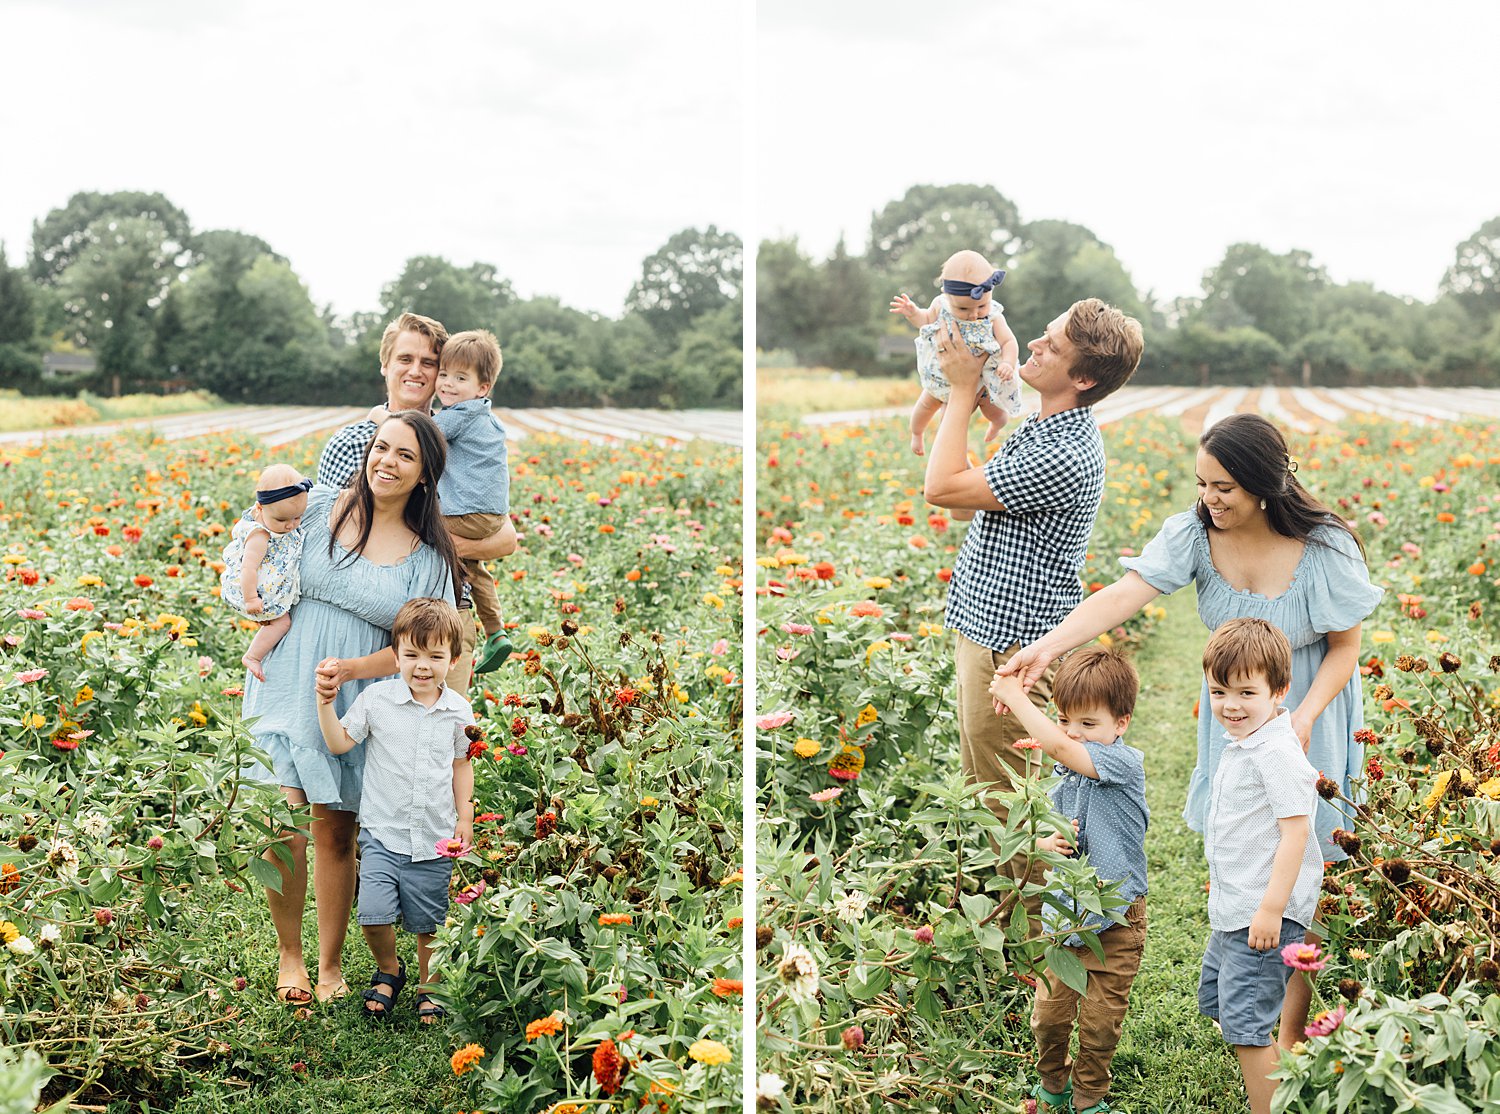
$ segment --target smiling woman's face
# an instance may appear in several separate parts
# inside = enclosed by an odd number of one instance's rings
[[[1227,530],[1264,516],[1264,511],[1260,509],[1258,499],[1243,488],[1216,458],[1200,447],[1196,464],[1198,493],[1216,528]]]
[[[389,418],[378,428],[371,446],[366,468],[366,478],[376,499],[406,496],[422,478],[423,468],[416,432],[401,419]]]

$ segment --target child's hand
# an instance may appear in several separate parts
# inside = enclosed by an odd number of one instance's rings
[[[262,600],[257,596],[253,597],[248,597],[245,602],[245,610],[247,614],[261,614],[264,610],[264,605]]]
[[[996,673],[992,678],[989,688],[989,692],[998,709],[1014,707],[1029,700],[1018,677]]]
[[[369,412],[365,420],[378,424],[383,421],[389,416],[389,411],[386,405],[384,403],[375,405]]]
[[[467,847],[472,847],[474,843],[474,830],[472,821],[467,821],[459,820],[455,828],[454,838],[458,839]]]
[[[1050,851],[1067,856],[1071,856],[1074,850],[1073,841],[1065,834],[1058,832],[1042,838],[1037,841],[1037,849],[1045,851]],[[1078,829],[1078,822],[1075,818],[1071,823],[1075,836]]]
[[[906,294],[900,293],[890,303],[890,312],[898,314],[904,317],[913,325],[920,325],[919,316],[921,310]]]
[[[996,373],[1001,381],[1009,383],[1015,379],[1017,369],[1013,363],[1003,361],[996,366]]]
[[[1265,951],[1274,948],[1278,943],[1282,920],[1281,916],[1261,907],[1255,914],[1249,927],[1247,943],[1250,948],[1257,951]]]

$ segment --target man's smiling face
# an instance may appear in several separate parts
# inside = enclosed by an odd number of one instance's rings
[[[426,410],[430,405],[434,393],[439,359],[436,347],[429,337],[414,331],[403,331],[396,337],[388,360],[382,370],[387,386],[389,407],[392,411],[407,410]]]

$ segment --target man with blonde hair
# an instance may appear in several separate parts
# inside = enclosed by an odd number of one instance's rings
[[[1083,597],[1079,575],[1103,492],[1106,456],[1091,406],[1123,385],[1139,365],[1143,344],[1139,322],[1098,299],[1085,299],[1049,323],[1041,337],[1029,343],[1030,357],[1017,374],[1041,396],[1041,409],[1019,424],[989,461],[970,466],[966,433],[973,413],[982,363],[952,330],[936,335],[940,368],[953,387],[927,462],[924,492],[929,503],[952,510],[975,512],[952,571],[945,623],[958,632],[955,651],[961,764],[970,779],[1006,792],[1024,776],[1025,760],[1012,744],[1027,732],[1013,714],[996,715],[988,690],[997,668],[1022,646],[1052,630]],[[1032,702],[1044,709],[1051,694],[1050,672],[1031,689]],[[1006,874],[1019,880],[1024,874],[1025,855],[1005,866]],[[986,804],[1003,818],[1006,806],[991,796]]]

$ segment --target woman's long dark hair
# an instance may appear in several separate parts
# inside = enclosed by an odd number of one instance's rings
[[[1302,541],[1328,545],[1313,533],[1320,526],[1342,529],[1353,538],[1363,556],[1365,551],[1362,540],[1343,518],[1313,497],[1297,480],[1293,463],[1283,436],[1273,424],[1258,414],[1242,413],[1227,416],[1204,432],[1198,445],[1215,459],[1247,493],[1264,500],[1268,524],[1279,534]],[[1212,518],[1200,500],[1195,511],[1206,527],[1213,527]]]
[[[391,414],[384,422],[399,421],[411,428],[417,440],[422,470],[421,479],[407,497],[403,514],[404,523],[422,541],[437,551],[447,565],[452,579],[455,605],[461,598],[461,567],[451,539],[442,522],[437,486],[446,464],[446,441],[437,424],[420,411],[399,411]],[[361,554],[369,538],[373,522],[374,498],[367,474],[369,458],[380,433],[379,427],[366,447],[359,466],[347,485],[353,496],[331,522],[329,552],[333,557],[334,540],[352,515],[359,528],[359,537],[349,552],[349,561]]]

